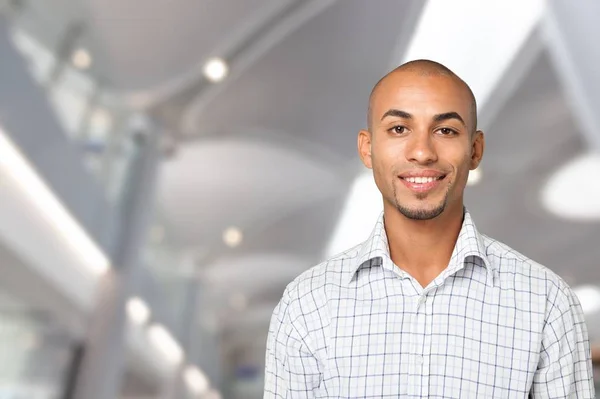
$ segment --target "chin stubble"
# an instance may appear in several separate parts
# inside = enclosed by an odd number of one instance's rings
[[[449,187],[445,194],[444,198],[442,202],[438,207],[431,209],[411,209],[400,204],[397,199],[397,193],[395,185],[392,185],[393,189],[394,199],[395,205],[398,211],[407,218],[413,220],[430,220],[435,218],[441,214],[444,211],[447,204],[448,195]],[[424,200],[427,196],[427,194],[419,194],[416,196],[418,200]]]

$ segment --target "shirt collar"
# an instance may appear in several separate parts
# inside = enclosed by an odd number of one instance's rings
[[[469,212],[465,208],[463,223],[447,269],[454,269],[463,266],[468,257],[476,257],[482,260],[483,264],[489,274],[493,274],[493,267],[486,255],[486,249],[482,235],[478,232]],[[348,279],[348,283],[352,280],[359,269],[366,265],[372,265],[374,261],[378,261],[384,265],[389,264],[393,265],[389,251],[389,246],[384,224],[384,215],[382,211],[368,239],[361,245],[356,262],[352,264]]]

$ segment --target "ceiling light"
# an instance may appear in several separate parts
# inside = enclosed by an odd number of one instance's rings
[[[238,311],[242,311],[247,307],[248,303],[247,297],[244,295],[240,293],[235,293],[230,299],[230,304],[232,308]]]
[[[71,59],[72,62],[75,67],[81,70],[86,70],[91,66],[92,62],[92,58],[90,54],[87,50],[83,48],[79,48],[73,52]]]
[[[155,346],[166,358],[170,362],[174,364],[179,364],[183,359],[183,350],[179,344],[165,327],[159,324],[153,324],[148,330],[149,339]]]
[[[594,313],[600,310],[600,288],[595,286],[589,285],[583,285],[585,286],[574,287],[573,290],[577,296],[581,304],[584,314],[589,314]]]
[[[481,181],[481,171],[479,168],[470,171],[468,176],[467,185],[471,186],[475,185]]]
[[[547,210],[561,217],[576,220],[600,220],[600,179],[589,176],[600,176],[600,153],[589,153],[580,156],[560,168],[548,181],[542,191],[542,203]]]
[[[151,312],[148,306],[143,300],[138,297],[135,297],[128,300],[127,305],[127,312],[130,318],[135,324],[139,325],[143,325],[147,323],[150,317]]]
[[[209,382],[206,376],[195,366],[190,365],[185,368],[184,374],[184,379],[188,388],[193,394],[198,395],[203,395],[208,391],[209,387]]]
[[[216,83],[221,81],[227,76],[228,72],[228,67],[226,63],[223,59],[217,58],[212,58],[205,63],[203,70],[204,76],[209,80]]]
[[[235,227],[231,227],[227,229],[226,229],[223,234],[223,240],[225,244],[232,248],[236,247],[237,246],[242,242],[243,236],[243,235],[240,229]]]
[[[101,274],[109,269],[109,261],[107,257],[91,238],[74,217],[68,211],[8,137],[6,133],[0,128],[0,169],[18,185],[29,198],[34,206],[66,242],[74,253],[78,255],[82,264],[95,274]]]

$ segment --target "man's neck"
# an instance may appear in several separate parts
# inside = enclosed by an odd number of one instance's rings
[[[464,215],[462,202],[453,207],[447,207],[442,214],[431,220],[422,221],[409,219],[403,215],[394,207],[390,204],[384,204],[384,214],[385,228],[388,239],[391,259],[397,266],[411,275],[424,287],[434,279],[447,267],[460,232]]]

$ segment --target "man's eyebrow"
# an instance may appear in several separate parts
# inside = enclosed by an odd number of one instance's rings
[[[407,119],[411,119],[414,117],[409,113],[401,110],[395,109],[390,109],[384,113],[381,119],[382,120],[389,116],[393,116],[402,118]]]
[[[466,124],[462,117],[456,112],[448,112],[444,113],[438,114],[433,117],[433,121],[438,122],[440,122],[445,121],[450,119],[454,119],[459,120],[466,128]]]
[[[451,119],[455,119],[459,121],[466,127],[466,124],[463,118],[457,112],[451,111],[443,113],[434,115],[433,120],[435,122],[440,122],[445,121]],[[413,115],[405,111],[397,109],[390,109],[384,113],[381,119],[382,120],[390,116],[402,118],[407,119],[413,119]]]

